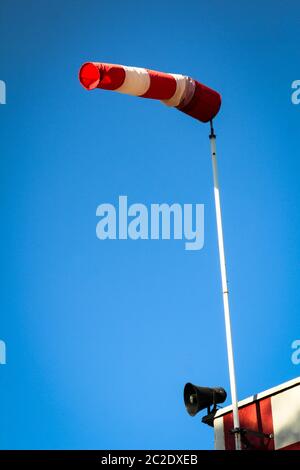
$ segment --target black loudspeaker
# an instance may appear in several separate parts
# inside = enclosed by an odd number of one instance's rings
[[[187,411],[190,416],[194,416],[200,411],[206,408],[209,410],[212,405],[215,408],[217,404],[222,403],[226,400],[227,394],[225,390],[221,387],[215,388],[202,387],[194,385],[191,383],[187,383],[184,388],[184,401]]]

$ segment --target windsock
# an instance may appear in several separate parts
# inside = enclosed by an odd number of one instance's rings
[[[210,88],[187,76],[178,74],[164,73],[143,68],[104,63],[93,62],[89,62],[82,65],[79,74],[79,79],[84,88],[91,90],[97,88],[114,91],[135,96],[159,100],[168,106],[177,108],[177,109],[202,122],[207,122],[213,119],[219,111],[221,104],[221,97],[219,93]]]

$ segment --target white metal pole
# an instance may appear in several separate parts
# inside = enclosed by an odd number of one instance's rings
[[[233,418],[235,441],[235,446],[236,450],[241,450],[240,428],[238,410],[238,404],[235,373],[231,325],[230,317],[229,300],[225,257],[223,233],[221,208],[220,199],[220,191],[219,187],[217,163],[216,150],[216,135],[215,135],[212,122],[211,123],[211,131],[209,136],[210,140],[213,171],[215,204],[217,228],[219,253],[221,273],[223,299],[225,322],[227,349],[230,383],[231,395],[233,410]]]

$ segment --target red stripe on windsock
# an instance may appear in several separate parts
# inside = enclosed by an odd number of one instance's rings
[[[183,107],[179,106],[176,108],[192,117],[197,119],[203,122],[207,122],[214,118],[217,114],[220,108],[221,104],[221,97],[219,93],[204,85],[200,83],[195,80],[195,91],[193,96],[189,103]]]
[[[147,98],[162,100],[170,99],[174,94],[176,90],[176,80],[172,75],[147,69],[147,71],[150,77],[150,85],[146,93],[140,96]]]
[[[123,83],[126,75],[123,67],[119,65],[109,64],[95,63],[91,62],[89,63],[85,63],[81,68],[79,74],[79,79],[81,83],[86,89],[90,90],[95,88],[99,88],[109,90],[114,90],[120,87]]]

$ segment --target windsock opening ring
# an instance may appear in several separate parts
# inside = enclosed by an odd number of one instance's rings
[[[79,72],[79,79],[82,86],[88,90],[91,90],[97,88],[100,82],[101,78],[101,74],[100,70],[94,63],[90,62],[83,64]]]

